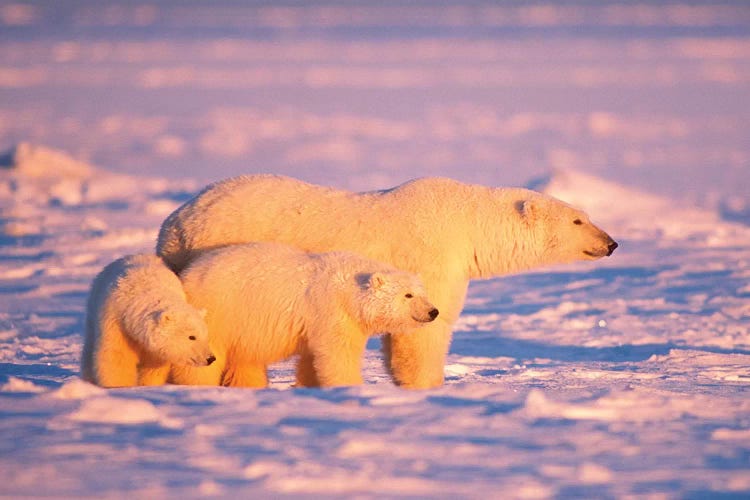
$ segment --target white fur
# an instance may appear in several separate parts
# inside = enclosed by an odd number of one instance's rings
[[[427,298],[422,283],[415,275],[347,253],[308,254],[290,246],[273,243],[252,243],[232,246],[205,253],[190,264],[180,275],[190,303],[208,310],[206,320],[212,345],[216,351],[217,363],[205,368],[174,366],[171,379],[174,383],[258,387],[267,386],[266,370],[268,365],[299,353],[301,357],[297,372],[298,385],[309,386],[353,385],[361,383],[361,358],[369,335],[389,331],[408,332],[433,319],[437,312]]]
[[[189,305],[178,277],[156,255],[132,255],[116,260],[104,268],[94,280],[88,298],[86,317],[86,334],[81,363],[82,378],[105,387],[114,387],[162,384],[166,382],[171,363],[205,365],[212,354],[208,344],[208,334],[202,312]]]
[[[462,309],[469,280],[504,275],[547,265],[598,258],[611,253],[612,238],[591,223],[586,214],[546,195],[520,188],[493,188],[465,184],[445,178],[418,179],[386,191],[355,193],[313,185],[281,176],[258,175],[237,177],[211,185],[168,217],[160,230],[157,251],[176,270],[183,268],[202,251],[227,244],[254,241],[277,241],[315,252],[346,250],[419,274],[425,284],[429,295],[441,312],[439,319],[411,336],[384,337],[384,351],[394,378],[404,386],[421,388],[439,386],[443,381],[443,365],[450,343],[452,326]]]

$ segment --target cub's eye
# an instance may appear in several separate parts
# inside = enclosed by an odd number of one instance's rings
[[[405,293],[405,298],[409,299],[413,298],[413,295],[411,293],[407,293],[406,295]]]
[[[581,219],[576,219],[572,222],[576,225],[582,225],[583,223]]]
[[[191,335],[187,338],[190,338],[188,339],[194,341],[196,340],[196,336],[192,335]]]

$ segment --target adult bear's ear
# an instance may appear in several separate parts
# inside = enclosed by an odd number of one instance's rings
[[[517,211],[520,215],[524,217],[529,218],[533,217],[535,210],[535,204],[533,200],[528,199],[524,200],[520,200],[516,202],[515,207]]]

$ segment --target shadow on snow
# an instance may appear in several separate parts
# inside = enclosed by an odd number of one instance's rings
[[[569,345],[554,345],[531,340],[497,337],[493,337],[491,342],[480,342],[469,333],[454,338],[450,352],[455,355],[477,357],[509,357],[521,360],[537,358],[543,358],[567,362],[603,361],[612,362],[633,362],[644,361],[655,355],[666,355],[673,349],[699,351],[722,354],[750,354],[750,350],[736,349],[727,349],[718,347],[704,346],[697,347],[671,343],[634,345],[628,344],[615,346],[597,347]]]

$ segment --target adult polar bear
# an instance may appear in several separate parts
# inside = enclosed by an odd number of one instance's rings
[[[397,384],[412,388],[429,388],[441,385],[444,379],[443,368],[451,340],[452,326],[461,312],[470,280],[504,275],[547,265],[597,259],[611,254],[618,245],[611,237],[590,222],[586,214],[554,198],[522,188],[494,188],[466,184],[446,178],[421,178],[385,191],[356,193],[309,184],[292,178],[272,175],[250,175],[232,178],[212,184],[176,210],[164,221],[158,237],[157,252],[176,271],[180,271],[201,251],[231,244],[259,241],[274,241],[288,244],[310,252],[350,251],[419,275],[440,314],[436,321],[409,335],[384,336],[383,343],[386,362]]]

